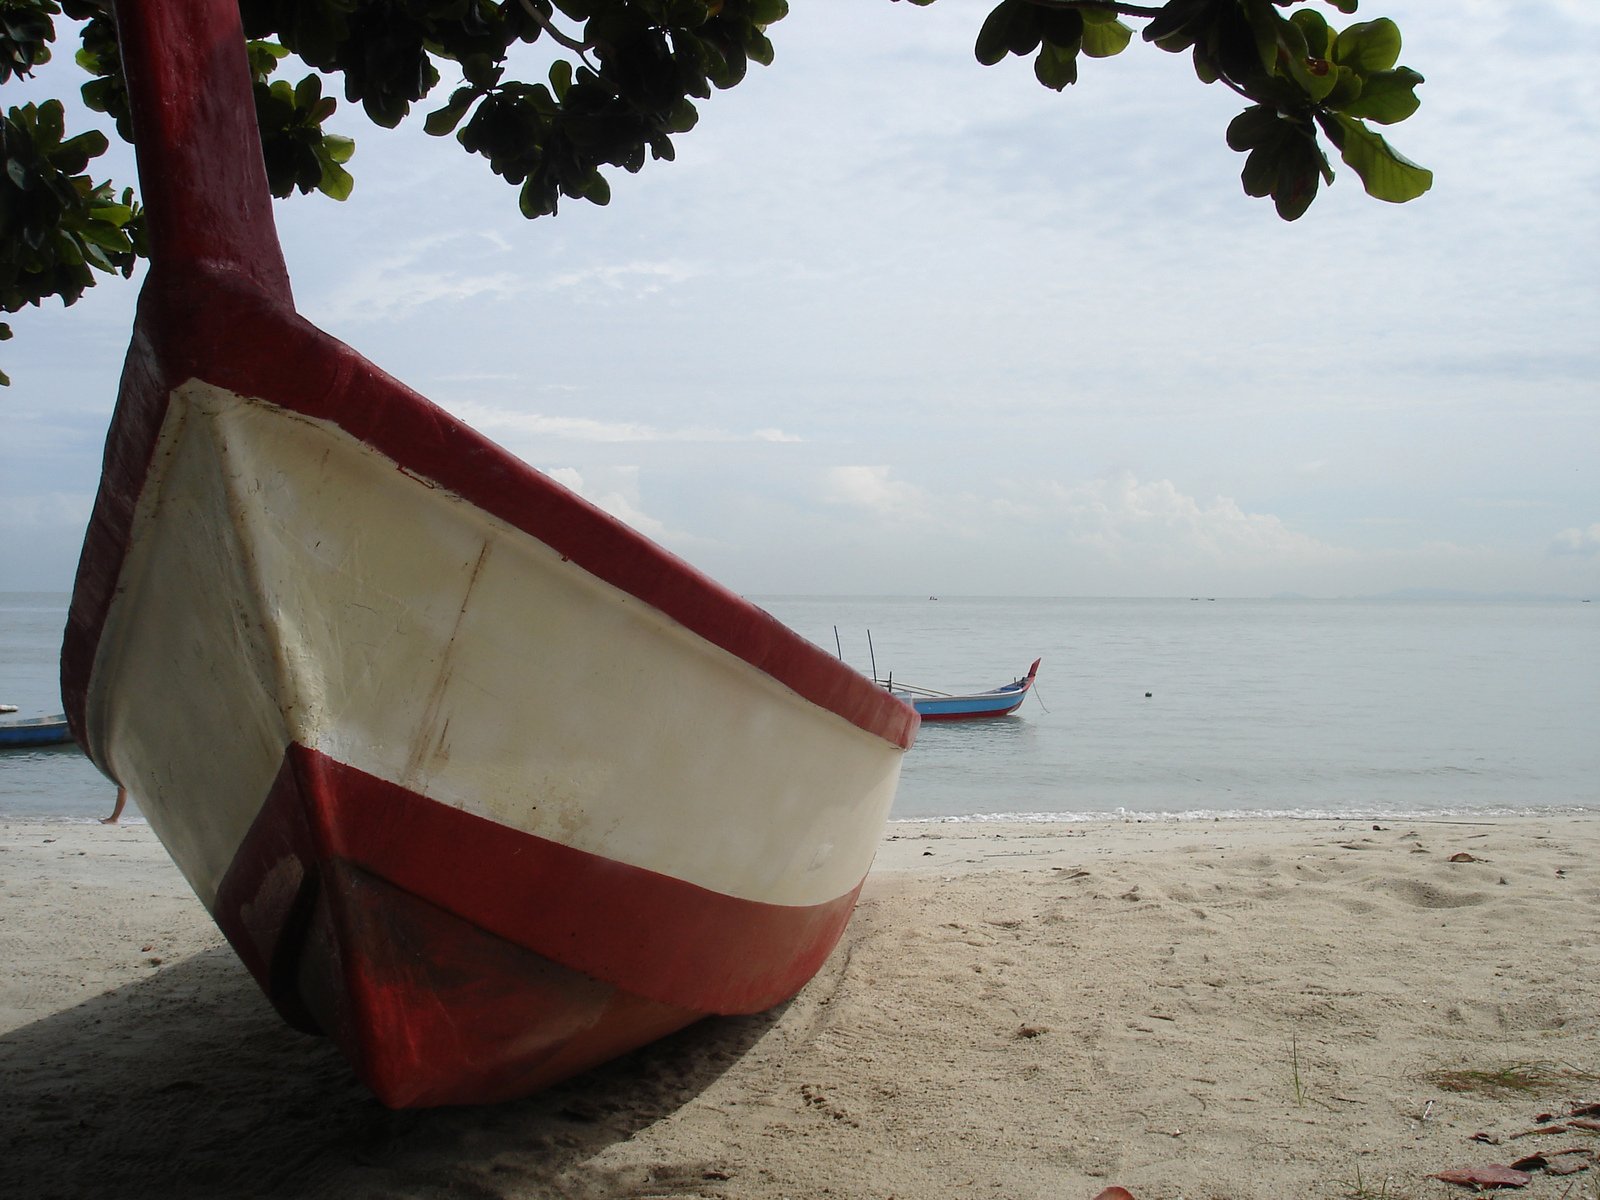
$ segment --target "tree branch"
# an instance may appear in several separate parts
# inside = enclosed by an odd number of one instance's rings
[[[1154,18],[1164,10],[1160,7],[1151,7],[1117,2],[1117,0],[1027,0],[1032,4],[1039,7],[1063,9],[1093,9],[1112,12],[1118,15],[1147,18]]]
[[[586,52],[596,46],[592,43],[584,42],[572,37],[558,29],[551,20],[539,12],[529,0],[519,0],[521,7],[548,35],[560,45],[579,54],[585,64],[598,73],[598,69],[588,58]]]

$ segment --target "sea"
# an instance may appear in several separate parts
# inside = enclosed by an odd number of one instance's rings
[[[893,819],[1008,820],[1202,820],[1237,817],[1454,818],[1600,811],[1600,605],[1574,600],[1328,600],[773,596],[753,599],[795,630],[869,675],[949,692],[981,690],[1017,679],[1036,657],[1043,661],[1033,693],[1014,718],[925,726],[905,759]],[[61,711],[57,662],[68,597],[62,593],[0,593],[0,699],[26,716]],[[0,752],[0,817],[90,821],[109,812],[115,789],[75,748]]]

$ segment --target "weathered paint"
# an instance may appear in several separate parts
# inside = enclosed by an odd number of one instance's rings
[[[893,794],[901,756],[897,746],[820,707],[529,536],[409,472],[334,426],[192,381],[175,392],[143,492],[87,702],[95,727],[116,733],[108,744],[110,772],[128,786],[207,902],[293,743],[416,793],[526,833],[745,899],[785,905],[821,904],[853,889],[866,872]],[[194,796],[206,796],[207,820],[194,821]]]
[[[231,0],[117,6],[154,245],[73,599],[63,653],[63,693],[74,732],[92,759],[131,790],[169,851],[286,1018],[330,1033],[387,1104],[470,1103],[519,1094],[711,1012],[753,1011],[796,991],[837,941],[869,864],[917,718],[914,711],[749,604],[475,433],[295,314],[266,196],[237,9]]]

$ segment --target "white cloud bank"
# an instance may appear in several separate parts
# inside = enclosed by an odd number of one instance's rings
[[[1551,554],[1589,556],[1600,554],[1600,523],[1594,523],[1585,528],[1570,528],[1557,533],[1549,548]]]
[[[891,468],[883,465],[844,465],[830,468],[824,475],[824,499],[831,503],[864,509],[880,517],[895,520],[915,519],[930,515],[933,506],[931,496],[915,485],[890,478]]]
[[[996,509],[1024,520],[1056,526],[1068,543],[1095,550],[1112,561],[1130,560],[1226,564],[1246,566],[1280,563],[1331,565],[1354,557],[1350,552],[1293,529],[1276,515],[1246,512],[1234,499],[1218,496],[1206,503],[1183,492],[1169,479],[1141,481],[1129,471],[1074,484],[1043,483],[1027,501],[997,501]]]
[[[515,410],[476,402],[451,403],[450,410],[463,421],[521,454],[531,440],[557,440],[608,443],[674,442],[679,443],[796,443],[803,439],[778,428],[764,428],[743,432],[707,426],[691,426],[669,429],[635,421],[612,421]]]

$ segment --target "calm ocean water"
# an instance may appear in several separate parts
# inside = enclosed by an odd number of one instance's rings
[[[834,651],[836,630],[846,660],[869,671],[868,631],[879,674],[946,691],[976,690],[1009,681],[1043,656],[1036,692],[1014,719],[925,727],[907,758],[894,816],[901,817],[1334,815],[1366,818],[1600,809],[1600,605],[1571,602],[1462,602],[768,597],[757,602],[810,639]],[[56,660],[66,605],[65,595],[0,593],[0,699],[31,715],[60,710]],[[0,816],[41,815],[85,819],[109,812],[113,789],[81,755],[70,749],[0,754]]]

